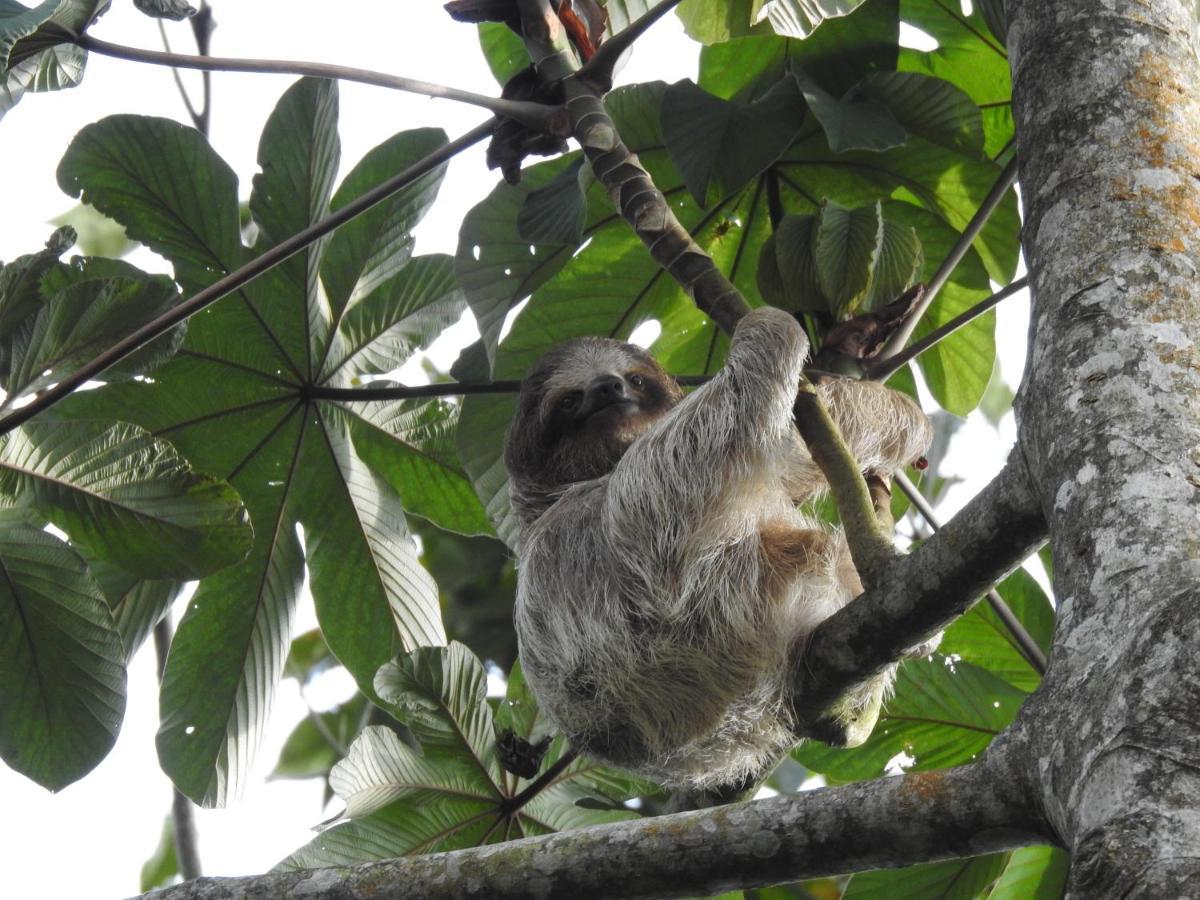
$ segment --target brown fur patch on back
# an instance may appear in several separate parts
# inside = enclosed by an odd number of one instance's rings
[[[798,529],[785,523],[771,523],[760,527],[759,531],[763,586],[770,596],[778,596],[796,577],[816,567],[823,553],[827,552],[831,538],[821,530]]]

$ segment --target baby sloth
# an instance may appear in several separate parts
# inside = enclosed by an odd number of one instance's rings
[[[830,532],[795,507],[828,487],[793,426],[792,410],[808,346],[805,333],[789,313],[766,307],[747,315],[737,327],[723,371],[687,397],[647,352],[628,344],[593,337],[576,340],[549,351],[525,377],[505,453],[514,510],[520,519],[518,592],[515,617],[523,670],[542,707],[578,750],[677,787],[712,788],[756,777],[799,740],[793,729],[789,661],[816,626],[862,591],[841,531]],[[933,434],[926,418],[911,399],[876,384],[836,380],[818,390],[863,470],[888,475],[924,453]],[[890,673],[850,704],[869,732]]]

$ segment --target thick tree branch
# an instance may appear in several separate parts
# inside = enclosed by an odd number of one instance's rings
[[[447,99],[483,108],[539,131],[552,131],[561,116],[561,110],[538,103],[494,98],[438,84],[353,67],[296,60],[277,60],[200,56],[143,49],[113,44],[83,33],[74,42],[90,52],[131,61],[211,72],[220,71],[310,76],[362,83],[440,99]]]
[[[613,76],[615,65],[623,53],[630,48],[641,35],[660,19],[679,4],[682,0],[663,0],[606,42],[600,46],[593,58],[583,65],[577,75],[582,79],[600,83],[610,83]]]
[[[950,522],[908,556],[900,556],[887,572],[888,583],[873,587],[818,626],[804,646],[798,647],[793,672],[797,720],[802,723],[820,723],[838,699],[852,688],[877,676],[908,650],[928,640],[969,609],[980,596],[1010,572],[1045,539],[1047,531],[1044,518],[1021,457],[1015,452],[997,477]]]
[[[996,589],[990,589],[985,596],[989,605],[1012,636],[1019,651],[1039,675],[1045,675],[1047,666],[1046,655],[1021,622],[1008,606]],[[896,472],[895,482],[932,529],[936,532],[941,529],[942,524],[929,504],[903,472]]]
[[[299,896],[317,900],[356,900],[381,896],[427,900],[474,898],[585,897],[657,898],[705,895],[722,886],[763,886],[834,874],[999,851],[1046,842],[1044,827],[1018,798],[1012,778],[996,776],[984,761],[968,767],[890,778],[721,807],[554,834],[454,852],[404,858],[362,865],[234,878],[204,878],[155,893],[158,900],[213,900]]]

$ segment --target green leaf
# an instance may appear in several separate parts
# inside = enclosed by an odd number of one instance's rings
[[[826,21],[821,28],[803,40],[767,35],[735,39],[702,48],[698,84],[708,92],[725,99],[757,96],[798,67],[813,75],[825,89],[838,96],[859,82],[866,72],[895,69],[898,54],[899,18],[899,0],[873,0],[846,16]]]
[[[196,9],[182,0],[134,0],[134,6],[147,15],[157,18],[164,18],[178,21],[196,14]]]
[[[962,154],[978,158],[983,153],[984,133],[980,109],[965,92],[948,81],[913,72],[879,72],[868,75],[851,90],[854,95],[872,99],[884,105],[907,131]]]
[[[322,375],[325,380],[334,378],[344,384],[354,382],[361,374],[379,374],[392,371],[407,361],[414,352],[428,347],[444,329],[458,320],[465,309],[466,301],[455,280],[453,259],[447,255],[437,254],[414,258],[349,308],[340,320]]]
[[[758,284],[765,298],[773,304],[785,309],[824,313],[833,312],[820,288],[813,246],[818,217],[805,215],[789,215],[782,219],[771,238],[765,243],[760,263]]]
[[[173,818],[169,813],[165,818],[158,845],[142,866],[139,881],[139,890],[144,893],[173,883],[180,874],[176,853]]]
[[[1052,847],[1039,846],[1022,848],[1011,852],[1003,873],[987,895],[987,900],[1059,900],[1063,897],[1068,878],[1070,858],[1065,851]]]
[[[420,799],[407,799],[396,802],[369,817],[344,823],[323,832],[277,865],[273,871],[292,871],[358,863],[427,853],[442,852],[505,840],[506,829],[494,827],[494,816],[488,815],[492,802],[465,798],[445,798],[434,806]]]
[[[444,163],[337,230],[330,241],[321,264],[320,272],[336,322],[351,303],[368,294],[399,270],[409,259],[413,244],[412,229],[423,217],[435,199],[445,172]],[[400,132],[369,151],[351,170],[335,192],[329,210],[334,212],[388,178],[406,169],[446,143],[447,137],[442,129],[424,128]]]
[[[4,382],[8,397],[3,407],[8,408],[20,397],[45,389],[137,329],[173,308],[180,298],[175,284],[166,276],[150,276],[126,264],[111,260],[76,260],[70,266],[60,265],[50,268],[41,283],[45,301],[36,314],[12,336],[10,367]],[[182,329],[174,329],[104,372],[106,381],[151,370],[175,352],[183,336]]]
[[[136,652],[150,635],[156,625],[182,593],[187,583],[173,580],[143,580],[102,559],[85,557],[90,571],[101,590],[114,619],[115,626],[120,636],[126,666],[131,662]]]
[[[836,153],[853,150],[883,151],[906,144],[907,132],[887,107],[874,100],[849,93],[839,101],[802,70],[796,69],[793,74],[810,109],[824,131],[830,150]]]
[[[30,423],[11,433],[0,452],[0,472],[53,522],[91,552],[145,578],[195,578],[229,566],[245,556],[253,534],[238,496],[228,484],[191,471],[170,445],[127,423],[105,427],[101,424],[59,421]]]
[[[851,210],[844,208],[830,200],[822,205],[815,225],[812,242],[817,278],[822,294],[831,301],[842,316],[847,317],[857,312],[858,304],[854,302],[866,289],[871,280],[883,237],[883,222],[879,203]]]
[[[514,75],[530,66],[530,59],[521,38],[504,24],[495,22],[484,22],[479,25],[479,41],[487,64],[498,84],[504,86]]]
[[[927,385],[935,399],[945,410],[963,417],[977,406],[990,379],[995,359],[994,314],[990,312],[977,318],[920,356],[917,361]],[[913,339],[918,339],[988,297],[991,291],[988,273],[979,255],[972,248],[961,261],[916,328]],[[908,203],[889,202],[884,205],[884,218],[899,225],[909,225],[915,228],[922,241],[924,258],[916,281],[927,281],[958,238],[958,234],[935,216]]]
[[[353,699],[326,711],[312,713],[298,723],[286,740],[269,779],[302,779],[326,776],[357,735],[364,721],[367,699],[358,693]]]
[[[797,135],[804,119],[804,105],[793,79],[784,79],[753,103],[741,104],[720,99],[709,94],[689,81],[680,81],[668,88],[663,98],[661,113],[662,131],[672,158],[678,166],[692,195],[700,205],[705,206],[743,186],[777,159]]]
[[[0,266],[0,341],[3,341],[3,373],[6,377],[11,365],[11,348],[8,339],[15,330],[38,312],[43,302],[40,286],[41,278],[57,264],[58,259],[75,243],[76,233],[70,226],[63,226],[53,232],[44,249],[36,253],[18,257],[6,265]]]
[[[300,516],[306,530],[306,551],[318,619],[330,649],[355,678],[362,691],[373,698],[375,671],[399,650],[445,643],[436,587],[420,564],[406,528],[398,497],[354,454],[342,417],[333,410],[321,410],[300,466],[305,475]]]
[[[249,208],[260,232],[254,249],[260,253],[319,221],[327,211],[341,155],[337,131],[338,105],[337,81],[329,79],[303,78],[291,86],[280,99],[261,134],[257,159],[261,172],[254,176]],[[287,259],[277,271],[288,279],[292,290],[304,298],[304,304],[294,303],[274,311],[274,321],[287,317],[297,321],[289,328],[306,333],[305,346],[296,350],[308,364],[301,369],[309,378],[314,374],[311,359],[323,351],[332,323],[332,314],[317,279],[322,254],[331,239],[325,238]]]
[[[291,416],[254,458],[237,475],[234,483],[245,484],[254,500],[249,505],[256,528],[256,543],[248,559],[201,582],[176,630],[160,691],[160,725],[156,740],[161,765],[178,788],[202,806],[222,806],[240,796],[262,738],[290,641],[296,604],[303,579],[303,556],[289,511],[291,479],[264,498],[255,484],[275,477],[275,455],[286,449],[298,453],[303,437],[298,419]]]
[[[69,195],[83,200],[124,225],[129,236],[172,261],[178,281],[190,293],[240,265],[248,256],[241,242],[237,200],[237,180],[231,168],[220,159],[198,132],[169,119],[117,114],[86,126],[73,139],[57,169],[58,184]]]
[[[769,33],[769,27],[762,25],[755,26],[765,0],[685,0],[678,8],[677,13],[689,37],[704,44],[717,44],[735,37],[756,33]]]
[[[28,8],[12,0],[0,0],[0,71],[7,74],[20,63],[39,57],[44,51],[71,41],[71,36],[83,33],[92,22],[107,10],[110,0],[46,0],[35,7]]]
[[[587,216],[587,187],[592,181],[591,168],[584,166],[583,155],[575,155],[569,165],[563,169],[546,185],[531,192],[526,197],[517,218],[518,234],[532,244],[565,244],[574,247],[582,241],[583,231]]]
[[[784,36],[796,38],[806,38],[816,30],[827,19],[845,16],[852,12],[862,4],[865,0],[768,0],[765,6],[768,21],[775,32]]]
[[[396,491],[405,510],[423,517],[444,529],[467,535],[493,533],[486,513],[458,461],[454,447],[460,409],[458,405],[435,400],[422,403],[407,401],[361,405],[348,414],[350,432],[358,455]]]
[[[83,560],[62,541],[42,530],[19,510],[0,510],[0,755],[9,766],[54,792],[88,774],[107,754],[114,743],[124,713],[126,679],[120,642],[108,609]]]
[[[938,41],[938,48],[925,52],[901,47],[898,66],[900,70],[931,75],[952,83],[962,90],[977,104],[983,106],[984,153],[993,159],[1014,136],[1014,124],[1011,111],[1011,79],[1008,59],[1002,44],[988,34],[988,24],[980,13],[980,4],[976,4],[971,16],[964,16],[961,11],[938,0],[901,0],[902,19]]]
[[[959,657],[996,675],[1014,687],[1027,692],[1034,691],[1042,678],[1021,652],[1011,633],[986,601],[981,601],[946,630],[939,652]],[[1023,569],[1019,568],[997,586],[997,591],[1044,652],[1049,652],[1055,617],[1054,610],[1037,582]]]
[[[508,311],[556,274],[571,258],[573,247],[536,247],[520,236],[518,221],[528,197],[537,190],[550,184],[561,171],[575,164],[576,154],[524,168],[520,183],[513,185],[502,182],[481,202],[468,212],[460,229],[455,261],[455,273],[478,325],[489,362],[493,361],[501,329]]]
[[[837,782],[879,777],[892,765],[904,771],[925,771],[966,763],[983,751],[995,735],[1009,725],[1026,695],[982,668],[937,657],[933,661],[913,660],[901,665],[893,698],[887,703],[871,737],[859,747],[849,750],[833,749],[811,740],[792,752],[797,761]]]
[[[486,675],[482,665],[465,645],[453,641],[448,647],[421,647],[386,664],[379,671],[375,680],[375,690],[394,715],[409,727],[425,752],[451,757],[475,769],[494,781],[499,781],[500,771],[493,742],[492,713],[486,702]]]
[[[896,299],[916,281],[924,260],[923,249],[915,228],[890,221],[884,218],[879,253],[872,276],[870,286],[860,308],[866,312],[877,311]]]
[[[956,859],[893,870],[883,870],[859,873],[852,878],[843,896],[843,900],[927,900],[933,896],[944,900],[974,900],[985,895],[988,889],[1002,871],[1009,854],[999,853],[966,859]]]
[[[86,255],[117,259],[131,252],[137,245],[129,239],[123,227],[112,219],[100,213],[90,205],[79,203],[61,215],[51,220],[51,224],[58,226],[70,226],[78,235],[78,249]]]
[[[46,92],[74,87],[82,80],[88,52],[77,46],[68,44],[60,44],[45,49],[40,53],[10,67],[0,83],[0,119],[16,105],[26,92]],[[4,6],[0,6],[1,14]]]

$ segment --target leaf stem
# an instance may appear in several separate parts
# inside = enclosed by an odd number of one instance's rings
[[[304,388],[301,392],[305,399],[327,400],[341,402],[372,402],[457,396],[519,393],[522,382],[518,380],[500,380],[489,382],[447,382],[424,385],[393,385],[389,387],[338,388],[316,385]],[[712,379],[709,375],[674,376],[674,380],[682,386],[697,386]]]
[[[1039,675],[1045,675],[1047,667],[1047,658],[1039,646],[997,591],[993,588],[989,590],[985,596],[990,606],[1014,638],[1019,652]],[[901,470],[894,475],[894,482],[905,494],[912,504],[935,532],[941,528],[941,524],[929,503]]]
[[[254,278],[270,269],[403,188],[491,134],[496,119],[490,119],[457,139],[446,144],[319,221],[286,239],[218,280],[167,312],[142,326],[67,376],[26,405],[0,420],[0,435],[4,435],[61,400],[78,387],[209,305],[244,286]]]
[[[270,74],[288,74],[328,78],[372,85],[435,98],[452,100],[483,108],[512,119],[537,131],[551,131],[560,111],[555,107],[528,101],[516,101],[490,97],[438,84],[353,67],[305,61],[201,56],[143,49],[110,43],[86,34],[75,37],[75,43],[88,51],[124,60],[205,71],[225,71]]]
[[[575,761],[578,755],[574,749],[568,747],[558,759],[540,775],[518,794],[501,802],[500,810],[503,817],[512,817],[542,791],[570,765]]]
[[[1028,276],[1023,276],[942,325],[919,340],[886,358],[866,361],[863,366],[865,377],[870,380],[881,382],[885,381],[893,374],[909,362],[979,316],[998,305],[1001,301],[1025,288],[1028,284]]]

